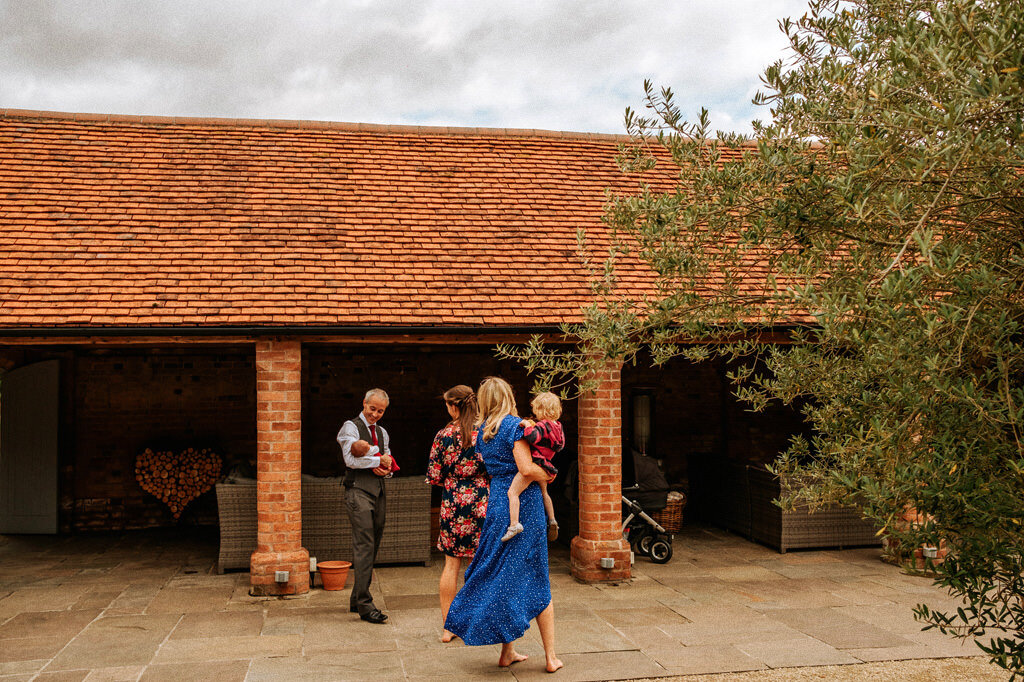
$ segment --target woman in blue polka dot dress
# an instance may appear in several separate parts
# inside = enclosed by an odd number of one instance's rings
[[[531,620],[536,619],[545,654],[547,672],[554,672],[563,665],[554,652],[554,615],[549,581],[545,510],[539,485],[531,484],[520,496],[520,516],[525,530],[507,542],[501,542],[509,517],[507,492],[516,472],[533,481],[549,480],[549,475],[533,461],[520,424],[511,387],[503,379],[491,377],[484,380],[477,393],[479,429],[476,444],[491,480],[488,507],[479,545],[465,576],[465,583],[452,602],[444,628],[459,637],[468,645],[502,644],[498,665],[506,667],[528,658],[514,650],[513,642],[524,634]]]

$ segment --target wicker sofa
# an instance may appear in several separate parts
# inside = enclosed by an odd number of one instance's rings
[[[784,511],[773,502],[782,493],[782,484],[778,477],[768,472],[764,467],[737,462],[705,461],[700,469],[699,478],[690,482],[695,491],[701,488],[702,516],[724,527],[784,553],[790,549],[847,547],[879,545],[881,541],[874,526],[862,518],[857,509],[842,507],[825,507],[812,513],[804,510]]]
[[[420,477],[391,478],[385,481],[387,500],[387,520],[376,563],[430,563],[430,488]],[[302,477],[302,545],[318,560],[351,560],[351,534],[349,521],[344,502],[344,490],[337,478],[317,479]],[[229,569],[248,569],[251,554],[256,548],[256,481],[241,481],[233,483],[221,483],[216,486],[220,532],[219,573]]]
[[[876,528],[862,517],[858,510],[847,507],[827,507],[811,512],[798,509],[784,511],[773,502],[782,494],[782,486],[779,478],[761,467],[749,466],[747,470],[751,526],[750,537],[754,540],[775,548],[783,554],[787,549],[866,546],[882,544]]]

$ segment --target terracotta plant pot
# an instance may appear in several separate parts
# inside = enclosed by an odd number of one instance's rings
[[[317,563],[317,569],[321,576],[322,585],[324,590],[341,590],[345,588],[346,583],[349,570],[352,564],[347,561],[325,561]]]

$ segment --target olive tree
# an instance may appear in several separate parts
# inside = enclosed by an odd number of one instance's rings
[[[595,269],[596,302],[565,332],[581,342],[575,353],[536,342],[501,352],[524,360],[546,385],[586,378],[591,360],[604,357],[633,361],[646,348],[658,364],[678,354],[697,361],[719,352],[750,359],[732,374],[738,395],[759,409],[772,400],[801,405],[814,436],[795,440],[774,468],[812,483],[782,500],[783,504],[855,503],[902,547],[942,546],[951,552],[934,570],[935,580],[965,605],[950,613],[920,605],[916,611],[927,626],[976,640],[995,662],[1014,673],[1024,672],[1024,528],[1024,334],[1024,4],[1019,0],[813,0],[803,18],[779,22],[789,41],[788,58],[766,68],[756,101],[770,113],[749,138],[710,131],[707,112],[687,122],[669,91],[645,84],[645,112],[625,112],[631,142],[620,155],[624,170],[653,178],[649,186],[632,196],[612,198],[605,220],[613,245]],[[619,278],[625,265],[652,273],[648,296],[623,296]],[[786,330],[789,344],[762,344],[764,330]],[[900,522],[909,508],[919,512],[922,523]]]

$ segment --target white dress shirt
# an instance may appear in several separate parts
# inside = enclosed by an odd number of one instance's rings
[[[351,452],[351,447],[354,442],[360,439],[358,429],[354,423],[349,420],[344,423],[338,433],[337,440],[342,449],[343,458],[347,467],[354,469],[373,469],[380,466],[380,456],[375,454],[362,457],[355,457]],[[389,436],[384,428],[377,424],[375,427],[377,434],[379,453],[390,455],[389,445]],[[369,430],[369,424],[366,420],[364,414],[360,412],[358,418],[362,420]]]

